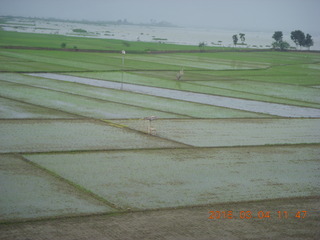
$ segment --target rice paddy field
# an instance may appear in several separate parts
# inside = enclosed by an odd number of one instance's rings
[[[203,53],[196,47],[154,43],[132,42],[128,45],[119,40],[107,40],[0,31],[0,239],[7,239],[87,239],[159,239],[320,239],[320,54],[316,52],[281,52],[269,50],[259,51],[211,48]],[[62,41],[67,41],[69,45],[77,45],[78,49],[63,49],[59,47]],[[123,48],[127,54],[120,54]],[[181,79],[176,77],[182,72]]]

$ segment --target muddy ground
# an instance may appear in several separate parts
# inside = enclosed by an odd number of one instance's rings
[[[320,205],[320,197],[310,197],[306,198],[295,198],[250,202],[218,204],[207,206],[136,212],[130,212],[114,215],[102,215],[68,218],[61,218],[38,221],[25,222],[0,225],[0,238],[4,240],[19,239],[63,239],[67,240],[76,239],[110,239],[114,240],[133,239],[226,239],[230,240],[235,239],[319,239],[320,235],[320,217],[319,213]],[[233,219],[224,218],[216,219],[209,219],[210,215],[209,211],[233,211]],[[240,211],[250,211],[255,218],[240,218]],[[259,219],[257,216],[259,211],[270,212],[270,218],[265,218]],[[279,220],[278,211],[288,211],[288,218],[284,216]],[[295,216],[298,211],[307,211],[307,216],[301,213],[300,218]]]

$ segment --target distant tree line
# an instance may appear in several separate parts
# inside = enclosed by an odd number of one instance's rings
[[[300,46],[300,50],[303,47],[308,48],[310,51],[310,47],[314,45],[314,43],[311,35],[310,34],[306,34],[306,35],[300,30],[296,30],[291,32],[291,39],[296,45],[296,47]],[[272,37],[275,41],[272,44],[273,49],[277,49],[282,51],[286,50],[290,48],[290,44],[286,41],[283,40],[283,35],[282,31],[275,31]],[[246,45],[245,42],[245,34],[239,32],[239,36],[236,34],[232,36],[234,46],[236,47],[238,45],[239,37],[241,41],[240,45]],[[204,46],[200,43],[199,46],[200,48]]]
[[[310,47],[314,45],[314,43],[310,34],[306,34],[306,35],[300,30],[296,30],[291,32],[291,40],[295,43],[297,47],[300,46],[300,50],[303,47],[305,47],[309,49],[310,51]],[[272,38],[276,41],[272,43],[273,48],[275,49],[282,50],[280,51],[286,50],[290,48],[290,44],[287,42],[283,40],[283,35],[282,31],[277,31],[273,34]]]

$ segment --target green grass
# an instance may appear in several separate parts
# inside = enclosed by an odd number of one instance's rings
[[[0,31],[0,46],[10,45],[34,47],[53,47],[59,49],[61,42],[66,42],[68,46],[77,45],[78,48],[119,50],[119,53],[68,52],[60,51],[0,49],[0,71],[17,72],[65,72],[73,75],[115,81],[122,81],[121,69],[127,69],[123,81],[130,83],[219,95],[224,96],[287,104],[319,108],[319,89],[306,87],[320,85],[320,54],[301,52],[237,52],[192,53],[158,54],[134,54],[130,52],[143,52],[147,49],[168,50],[198,50],[197,46],[184,46],[168,44],[137,42],[125,42],[121,40],[78,38],[55,35],[35,34],[30,34]],[[175,78],[178,71],[184,68],[185,74],[179,82]],[[124,67],[122,63],[121,48],[130,51],[126,54]]]
[[[111,50],[119,51],[124,50],[131,52],[163,51],[178,50],[199,50],[198,46],[190,46],[170,44],[159,43],[133,42],[129,42],[130,44],[125,44],[123,40],[103,39],[98,39],[78,37],[74,37],[58,35],[48,34],[22,33],[14,32],[0,31],[0,46],[18,46],[33,47],[54,48],[61,49],[61,43],[66,43],[67,48],[71,48],[72,49],[75,45],[79,49]]]
[[[292,65],[275,65],[267,69],[263,69],[258,71],[238,71],[218,72],[210,73],[217,77],[226,77],[232,80],[250,80],[263,82],[278,83],[290,84],[297,85],[320,85],[320,70],[315,68],[319,65],[315,63],[313,64],[303,63],[300,64]]]
[[[302,102],[306,102],[320,104],[320,89],[301,86],[279,83],[271,83],[259,81],[243,81],[239,80],[229,81],[218,80],[216,81],[195,81],[195,83],[212,87],[217,87],[225,89],[229,89],[262,95],[274,97],[301,101]],[[315,105],[310,105],[311,106],[317,106]]]
[[[320,85],[320,55],[315,53],[283,52],[232,52],[161,54],[154,55],[150,54],[126,54],[124,67],[121,54],[109,53],[95,53],[29,50],[10,50],[6,49],[0,51],[0,71],[42,72],[71,71],[73,75],[116,81],[120,81],[120,72],[107,72],[108,71],[118,71],[124,68],[128,70],[149,70],[125,74],[124,82],[198,92],[248,99],[313,107],[318,107],[319,100],[317,100],[318,90],[295,87],[290,85],[302,85],[307,86]],[[89,43],[97,49],[103,49],[101,41],[110,47],[119,50],[125,47],[140,51],[144,49],[157,47],[159,43],[130,42],[126,44],[119,40],[94,39],[66,37],[54,35],[28,34],[9,32],[0,32],[3,37],[0,42],[1,45],[7,45],[9,40],[15,45],[53,47],[53,41],[63,38],[64,42],[76,40],[85,43]],[[176,72],[182,68],[186,69],[185,74],[179,84],[175,79]],[[186,49],[192,47],[166,44],[168,48],[177,50]],[[26,39],[23,43],[19,42],[22,37]],[[80,71],[84,73],[75,73]]]

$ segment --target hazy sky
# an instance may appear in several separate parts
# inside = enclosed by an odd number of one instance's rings
[[[276,30],[289,31],[298,29],[308,32],[320,32],[320,28],[318,25],[320,22],[320,0],[0,0],[0,15],[28,16],[29,17],[50,17],[74,20],[111,20],[126,19],[131,22],[139,23],[141,22],[148,23],[152,19],[159,21],[167,21],[182,26],[200,26],[216,28],[225,28],[237,30]]]

